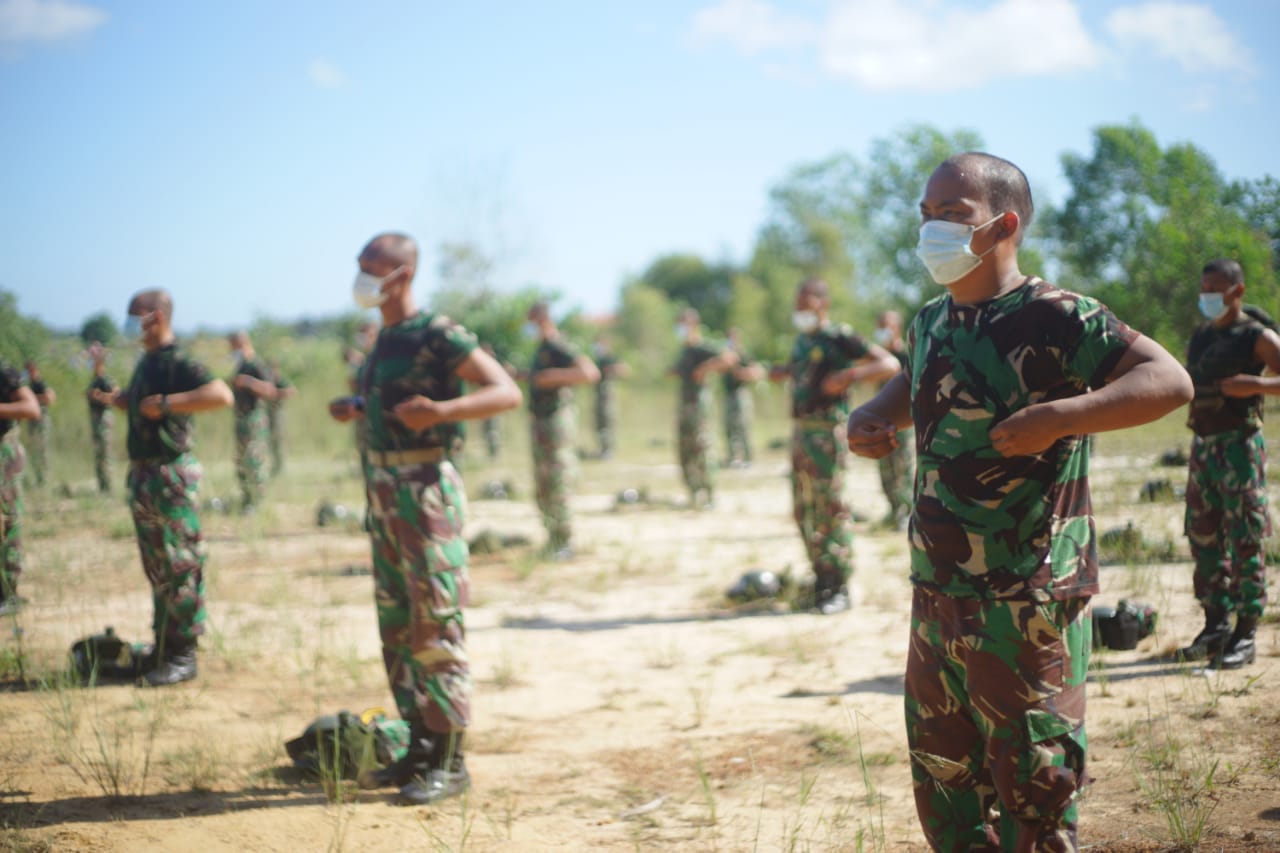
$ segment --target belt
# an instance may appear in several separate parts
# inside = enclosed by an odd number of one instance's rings
[[[439,463],[446,458],[445,448],[441,447],[432,447],[399,451],[367,451],[367,459],[370,464],[380,467],[389,467],[428,463]]]

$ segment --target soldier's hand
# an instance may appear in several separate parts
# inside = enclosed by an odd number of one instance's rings
[[[233,381],[233,387],[243,390],[247,389],[251,389],[254,383],[254,378],[246,374],[241,373],[236,375]]]
[[[1221,379],[1218,385],[1219,392],[1228,397],[1248,397],[1262,394],[1265,386],[1258,377],[1246,374],[1238,374],[1238,375]]]
[[[406,426],[415,431],[421,431],[444,421],[438,403],[430,398],[420,395],[415,395],[404,400],[391,409],[391,413]]]
[[[847,440],[850,451],[859,456],[875,459],[883,458],[898,448],[897,428],[891,421],[860,408],[851,413],[847,427]]]
[[[990,430],[989,435],[994,449],[1006,457],[1033,455],[1048,449],[1061,435],[1057,417],[1050,405],[1042,403],[1019,410]]]
[[[157,394],[144,397],[139,404],[139,411],[143,418],[150,420],[160,420],[164,415],[161,404],[162,396]]]
[[[345,422],[364,416],[363,404],[360,398],[347,396],[335,399],[329,403],[329,415],[339,422]]]

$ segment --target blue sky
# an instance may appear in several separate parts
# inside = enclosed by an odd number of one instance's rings
[[[369,235],[392,228],[416,235],[424,250],[418,290],[435,285],[434,248],[442,241],[471,240],[496,257],[499,286],[544,285],[564,293],[563,307],[610,311],[622,282],[664,251],[694,251],[712,259],[745,260],[765,213],[768,189],[796,165],[845,150],[865,159],[872,143],[914,123],[978,131],[989,150],[1022,165],[1042,199],[1062,200],[1061,153],[1089,154],[1093,127],[1139,119],[1164,146],[1188,141],[1208,153],[1228,179],[1280,174],[1280,68],[1273,42],[1280,29],[1280,2],[1251,0],[1191,3],[1084,0],[698,0],[636,3],[234,0],[163,3],[92,0],[0,0],[0,287],[18,294],[19,309],[64,329],[103,309],[120,318],[131,292],[156,285],[174,292],[178,328],[244,326],[259,317],[325,316],[349,309],[355,255]]]

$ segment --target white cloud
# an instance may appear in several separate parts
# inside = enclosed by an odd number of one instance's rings
[[[311,82],[320,88],[335,89],[344,86],[347,80],[346,76],[343,71],[334,64],[322,58],[312,59],[306,71]]]
[[[868,91],[951,91],[980,86],[995,77],[1020,77],[1066,73],[1096,66],[1101,54],[1085,29],[1073,0],[1000,0],[976,11],[970,3],[936,0],[901,0],[889,4],[879,0],[830,0],[817,21],[784,14],[766,0],[723,0],[695,14],[693,32],[704,39],[722,39],[750,56],[777,47],[801,47],[810,53],[819,70],[833,78],[847,80]]]
[[[1223,71],[1251,75],[1255,72],[1254,62],[1248,50],[1236,40],[1223,21],[1208,6],[1166,2],[1151,2],[1119,9],[1111,13],[1105,20],[1105,27],[1120,45],[1138,52],[1154,51],[1158,56],[1175,62],[1188,72]]]
[[[106,12],[93,6],[68,0],[0,0],[0,44],[50,43],[74,37],[94,30],[108,19]]]

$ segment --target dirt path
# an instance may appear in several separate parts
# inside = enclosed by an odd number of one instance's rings
[[[361,792],[353,803],[329,804],[320,785],[292,779],[281,745],[318,714],[388,705],[374,622],[366,542],[357,530],[315,529],[312,498],[278,508],[247,530],[238,518],[210,518],[212,632],[203,645],[198,681],[161,692],[131,688],[10,690],[0,703],[0,804],[5,824],[0,849],[268,851],[325,850],[922,850],[905,759],[901,704],[909,593],[904,536],[859,523],[854,611],[835,617],[728,608],[721,593],[748,568],[806,568],[791,520],[783,458],[774,453],[750,470],[722,472],[718,505],[703,514],[663,505],[612,509],[620,484],[674,484],[673,470],[588,463],[575,507],[579,555],[569,563],[538,563],[523,549],[473,560],[476,600],[467,617],[477,694],[468,760],[475,785],[470,797],[428,810],[392,806],[389,792]],[[1158,850],[1172,840],[1165,818],[1209,807],[1204,850],[1280,850],[1280,632],[1274,619],[1263,625],[1260,662],[1246,671],[1208,677],[1162,663],[1155,657],[1196,631],[1188,565],[1105,568],[1105,603],[1129,594],[1161,609],[1160,630],[1133,652],[1106,652],[1089,688],[1092,787],[1083,808],[1082,841],[1100,850]],[[34,540],[21,639],[26,666],[51,670],[72,640],[112,623],[125,636],[143,637],[151,609],[128,534],[75,523],[55,537]],[[1094,477],[1098,494],[1117,482],[1116,500],[1099,500],[1099,529],[1135,519],[1145,533],[1176,532],[1177,506],[1138,506],[1125,497],[1133,460],[1101,458]],[[525,501],[476,501],[470,533],[488,529],[542,539],[533,510]],[[849,492],[860,514],[878,518],[884,507],[872,465],[855,461]],[[1199,787],[1198,797],[1162,807],[1158,799]],[[19,641],[6,629],[5,652],[11,664]]]

